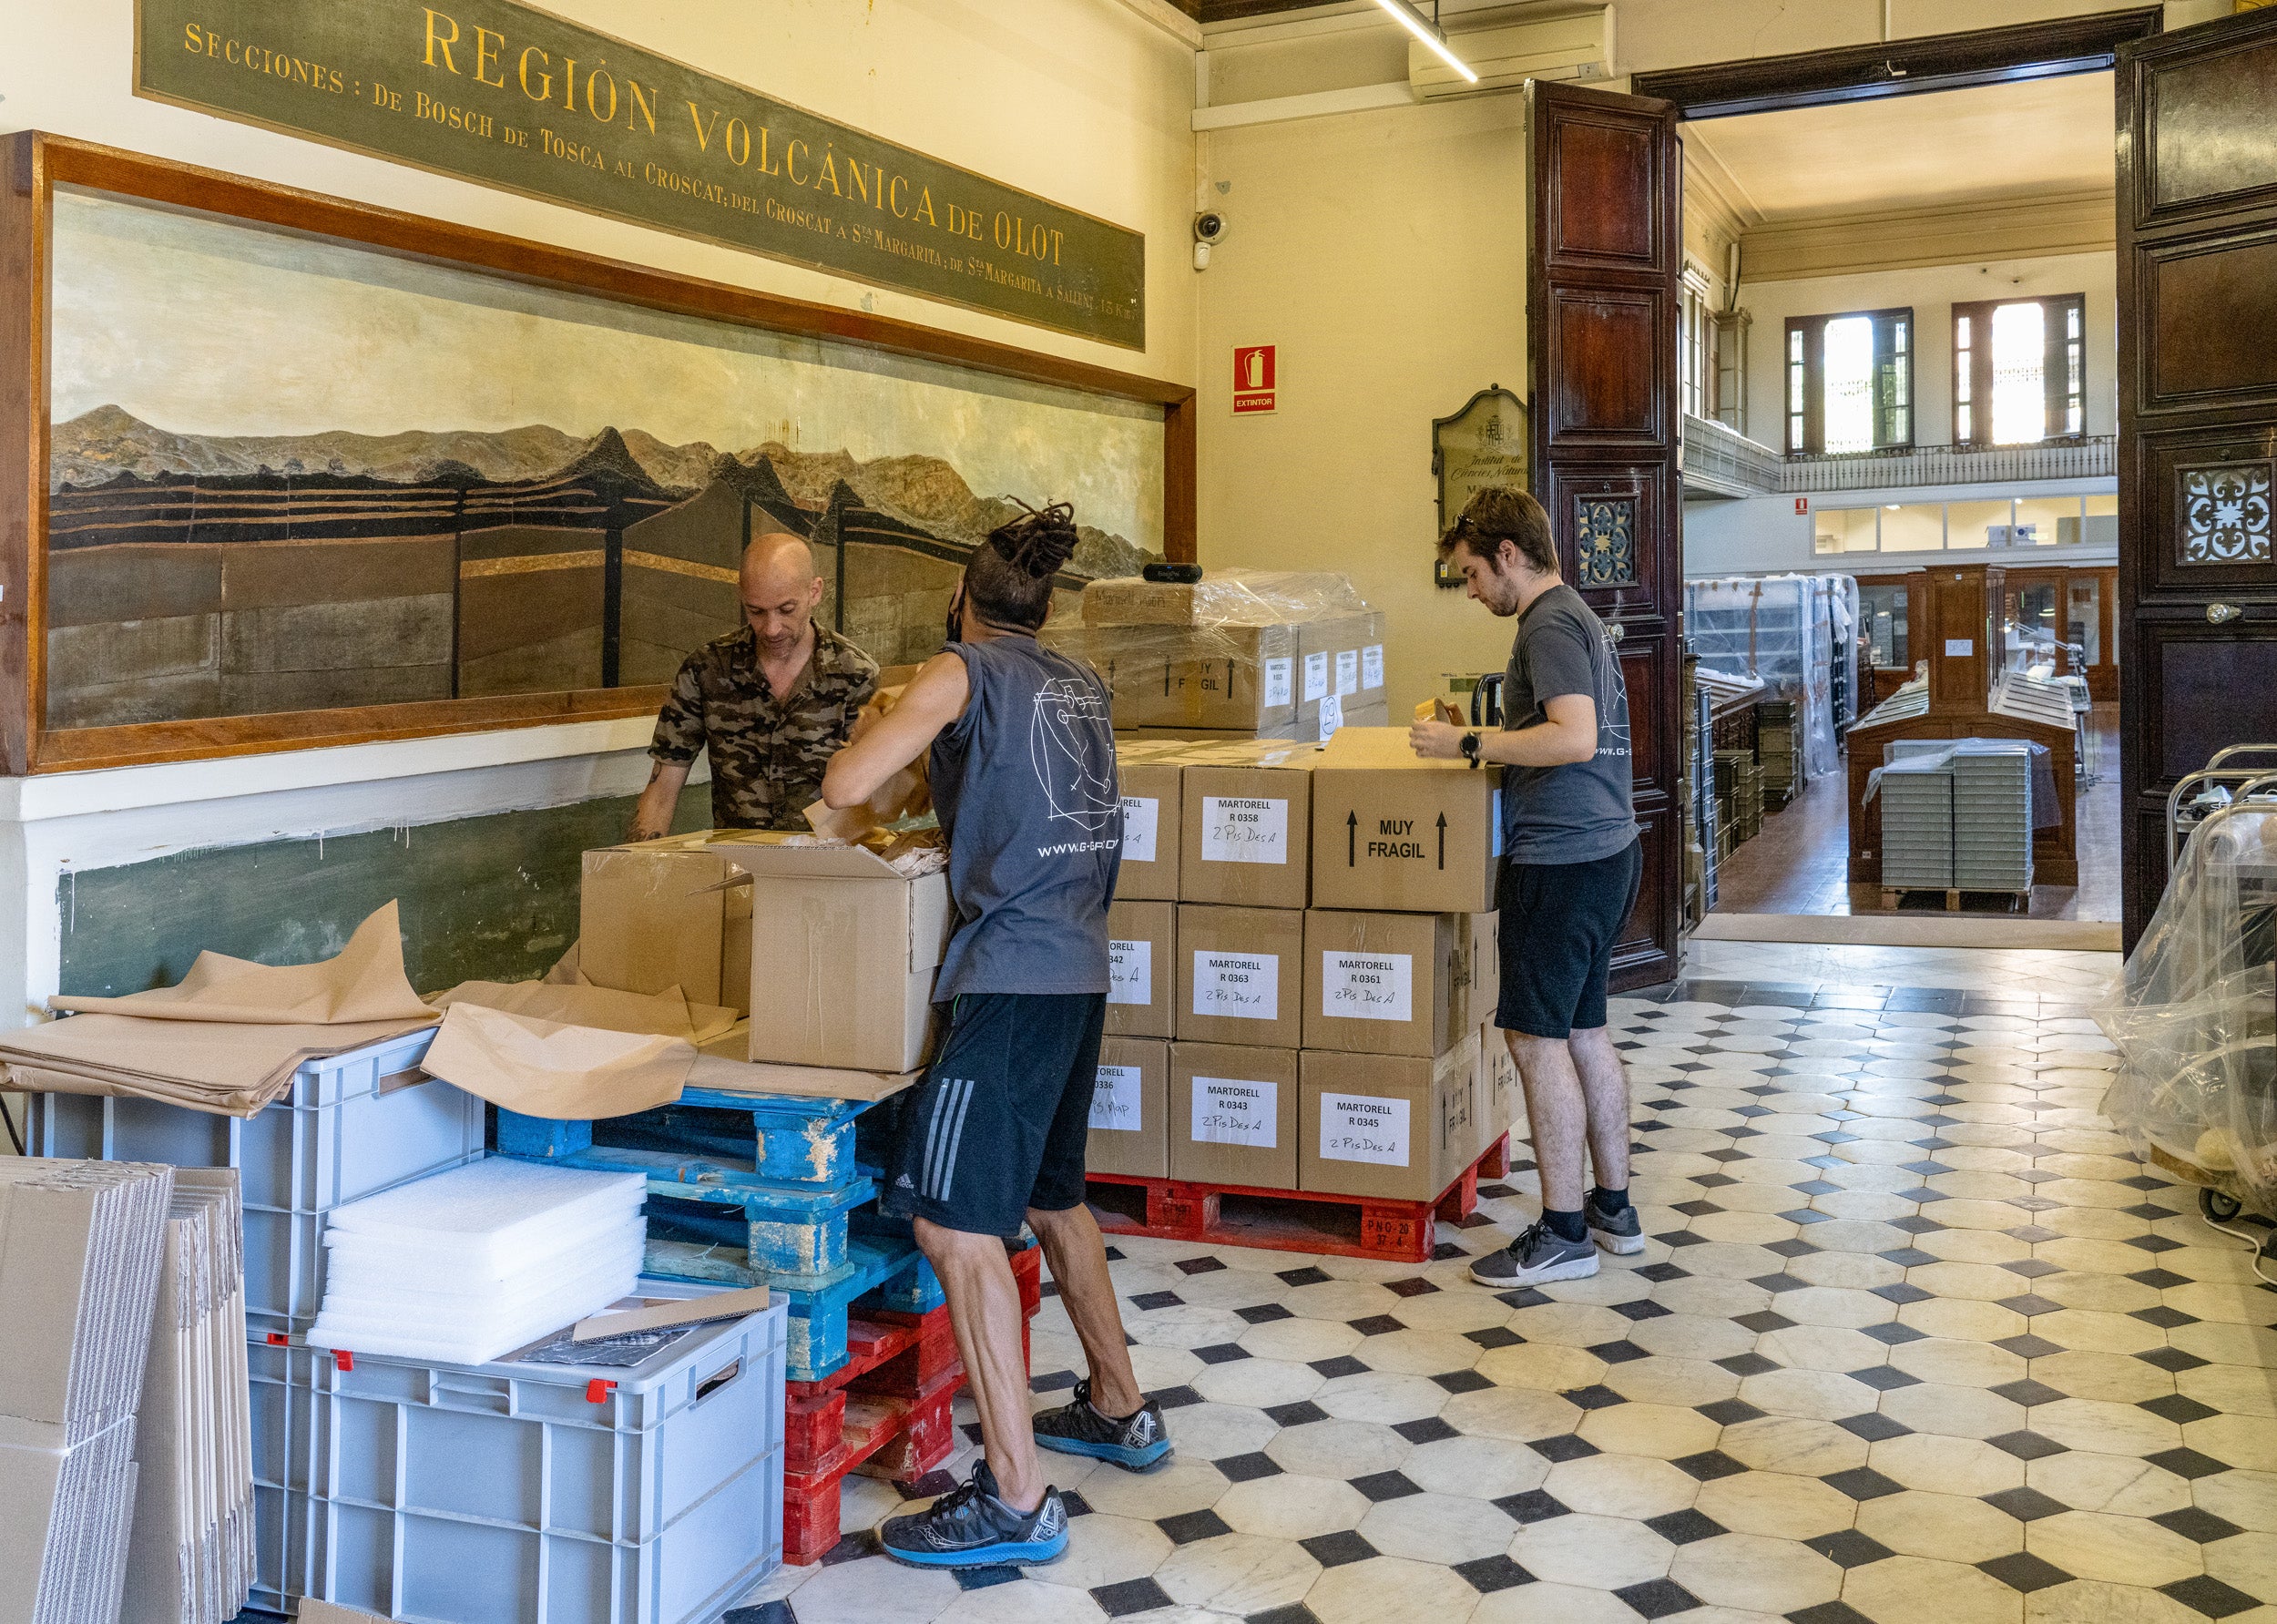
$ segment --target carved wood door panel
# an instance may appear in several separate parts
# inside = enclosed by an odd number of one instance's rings
[[[1682,588],[1677,459],[1681,155],[1671,103],[1537,81],[1527,87],[1530,112],[1528,316],[1533,491],[1548,512],[1566,577],[1615,631],[1629,700],[1637,813],[1643,831],[1643,880],[1637,906],[1615,952],[1613,987],[1649,986],[1676,975],[1681,894],[1679,616]]]
[[[2120,541],[2116,635],[2120,675],[2125,941],[2133,945],[2165,884],[2163,801],[2175,781],[2224,744],[2277,740],[2277,543],[2272,540],[2272,480],[2277,478],[2277,10],[2262,10],[2124,46],[2119,51],[2118,246]]]

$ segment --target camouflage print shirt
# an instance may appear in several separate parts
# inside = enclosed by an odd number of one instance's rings
[[[844,638],[817,625],[813,655],[788,698],[778,702],[759,663],[756,636],[747,626],[689,654],[660,711],[649,754],[658,761],[687,762],[710,751],[713,826],[803,830],[805,808],[820,798],[822,779],[831,756],[846,741],[861,708],[875,690],[878,667],[867,655]]]

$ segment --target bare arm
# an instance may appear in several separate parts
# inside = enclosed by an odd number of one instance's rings
[[[634,843],[658,839],[669,832],[680,794],[689,775],[693,762],[656,759],[653,763],[651,776],[638,802],[628,838]]]
[[[891,778],[928,749],[936,736],[961,716],[969,697],[969,677],[962,659],[944,652],[927,661],[911,681],[892,710],[869,726],[832,758],[822,783],[822,802],[834,811],[863,803]]]
[[[1479,757],[1485,763],[1539,767],[1580,763],[1594,758],[1598,745],[1598,719],[1594,700],[1586,694],[1560,695],[1544,701],[1545,721],[1516,730],[1481,730]],[[1411,728],[1411,746],[1418,756],[1429,759],[1460,759],[1460,738],[1470,730],[1435,720],[1417,720]]]

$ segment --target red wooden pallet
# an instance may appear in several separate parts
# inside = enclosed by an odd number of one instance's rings
[[[945,1306],[919,1316],[880,1311],[849,1322],[849,1362],[825,1379],[786,1384],[784,1559],[794,1566],[813,1562],[839,1543],[843,1480],[850,1473],[909,1482],[943,1465],[956,1446],[953,1404],[965,1379]],[[1041,1248],[1030,1247],[1010,1258],[1021,1301],[1024,1368],[1027,1367],[1030,1324],[1041,1301]]]
[[[1136,1190],[1143,1195],[1143,1216],[1102,1206],[1094,1191],[1092,1210],[1103,1231],[1216,1245],[1233,1245],[1419,1263],[1429,1261],[1435,1245],[1434,1220],[1459,1222],[1475,1210],[1479,1180],[1505,1178],[1510,1166],[1506,1134],[1435,1200],[1407,1200],[1093,1173],[1089,1182]]]

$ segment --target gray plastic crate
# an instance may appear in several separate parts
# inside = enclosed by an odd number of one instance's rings
[[[300,1332],[312,1323],[322,1298],[322,1216],[334,1208],[399,1183],[479,1159],[485,1147],[485,1102],[426,1074],[419,1066],[435,1035],[431,1027],[302,1065],[284,1098],[245,1119],[140,1099],[53,1093],[32,1097],[30,1150],[43,1156],[148,1161],[184,1167],[231,1167],[240,1169],[244,1207],[246,1304],[250,1329]]]
[[[400,1619],[454,1624],[704,1624],[781,1564],[787,1303],[777,1302],[759,1316],[693,1332],[635,1367],[618,1368],[509,1361],[468,1367],[360,1356],[350,1370],[322,1355],[313,1366],[316,1460],[310,1594]]]
[[[294,1601],[309,1593],[317,1510],[309,1492],[313,1473],[316,1362],[331,1355],[303,1346],[274,1344],[258,1333],[248,1340],[249,1396],[255,1500],[256,1573],[250,1598],[253,1604],[273,1612],[291,1611]]]

